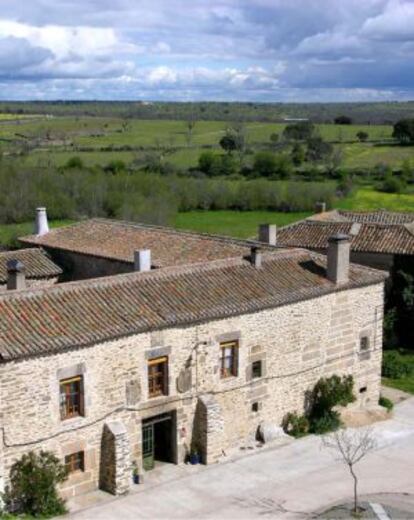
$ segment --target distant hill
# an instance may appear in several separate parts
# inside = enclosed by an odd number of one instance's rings
[[[353,123],[364,124],[391,124],[404,117],[414,117],[414,101],[404,102],[360,103],[274,103],[206,102],[186,103],[182,102],[114,101],[50,101],[8,102],[0,102],[0,113],[11,114],[43,114],[56,115],[117,117],[151,119],[179,119],[244,121],[283,122],[294,119],[308,119],[317,123],[332,123],[337,116],[346,116],[351,118]]]

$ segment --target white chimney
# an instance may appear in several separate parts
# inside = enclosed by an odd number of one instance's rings
[[[348,282],[349,278],[350,256],[350,236],[339,233],[329,238],[328,242],[327,263],[327,276],[329,280],[336,284],[340,284]]]
[[[37,236],[41,236],[46,234],[50,231],[49,230],[47,215],[46,208],[44,207],[40,207],[36,209],[35,233]]]
[[[259,241],[267,244],[275,246],[277,241],[277,228],[275,224],[260,224],[259,226],[259,230],[258,237]]]
[[[259,247],[254,246],[251,249],[250,261],[253,266],[257,268],[260,268],[262,264],[262,255],[261,251]]]
[[[324,202],[316,202],[315,207],[315,212],[318,213],[322,213],[326,212],[326,203]]]
[[[151,270],[151,250],[136,250],[134,253],[134,270],[142,272]]]
[[[8,276],[7,281],[7,290],[21,290],[26,288],[26,281],[25,268],[23,264],[18,260],[12,259],[7,262],[7,272]]]

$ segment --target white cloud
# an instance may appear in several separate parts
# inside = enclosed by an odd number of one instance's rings
[[[381,40],[407,41],[408,40],[414,41],[414,4],[410,2],[405,2],[397,0],[392,0],[388,2],[385,11],[374,17],[367,19],[364,23],[361,32],[364,35],[371,38]]]

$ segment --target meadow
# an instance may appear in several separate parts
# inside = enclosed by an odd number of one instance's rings
[[[190,136],[185,121],[169,120],[145,120],[93,117],[68,117],[38,118],[12,121],[0,123],[0,149],[7,155],[26,148],[24,152],[24,160],[28,165],[43,167],[48,165],[63,166],[69,158],[75,155],[80,157],[86,166],[104,165],[113,160],[121,160],[128,164],[135,160],[143,160],[148,153],[160,153],[163,160],[181,168],[197,167],[199,154],[206,148],[220,149],[219,141],[226,131],[230,123],[223,121],[197,121]],[[413,157],[413,150],[409,147],[396,146],[392,139],[392,125],[345,125],[321,124],[316,126],[323,140],[331,142],[343,152],[343,167],[350,169],[372,167],[379,163],[383,163],[398,167],[404,159]],[[271,134],[277,134],[281,137],[286,124],[261,122],[254,122],[243,125],[247,146],[247,157],[256,149],[271,146],[270,139]],[[357,133],[361,131],[367,132],[369,136],[367,143],[358,143]]]

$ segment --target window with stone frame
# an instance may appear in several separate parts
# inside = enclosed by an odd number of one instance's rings
[[[78,451],[80,452],[73,453],[69,455],[65,456],[65,466],[67,470],[68,474],[80,471],[85,471],[84,456],[84,451]]]
[[[148,361],[148,389],[149,397],[155,397],[164,395],[168,395],[168,356],[156,358]]]
[[[84,403],[83,380],[83,376],[77,376],[67,379],[61,380],[59,384],[60,386],[60,415],[62,420],[85,415],[84,414]]]
[[[254,379],[261,378],[263,374],[262,371],[262,360],[257,360],[252,362],[252,367],[251,365],[252,371],[251,375],[252,379]]]
[[[236,377],[238,374],[238,352],[239,346],[238,341],[230,341],[228,342],[220,343],[220,375],[222,379],[230,377]]]
[[[360,337],[360,360],[366,360],[370,359],[370,344],[369,337],[365,335]]]

